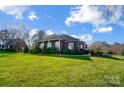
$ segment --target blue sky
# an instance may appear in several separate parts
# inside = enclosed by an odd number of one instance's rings
[[[62,33],[71,35],[87,42],[90,43],[94,41],[105,41],[109,43],[118,42],[122,43],[123,42],[124,42],[124,17],[123,6],[69,6],[71,5],[67,6],[63,5],[64,6],[39,6],[35,5],[33,6],[0,6],[0,26],[1,28],[6,25],[13,24],[17,24],[22,23],[27,25],[31,27],[34,32],[39,29],[43,29],[45,31],[50,35],[54,33],[58,34],[62,34]]]

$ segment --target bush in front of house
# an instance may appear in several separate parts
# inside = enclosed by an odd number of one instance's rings
[[[51,48],[49,48],[49,54],[57,54],[58,52],[57,48],[53,47]]]
[[[71,55],[79,55],[86,54],[86,53],[85,49],[84,51],[78,50],[80,51],[76,50],[65,49],[66,50],[64,50],[60,53],[64,54]]]
[[[70,50],[68,49],[66,49],[60,52],[63,54],[70,54]]]
[[[58,48],[52,47],[50,48],[43,48],[41,51],[42,54],[58,54],[60,52],[56,49]]]
[[[79,53],[79,51],[75,50],[70,50],[70,55],[78,55]]]
[[[78,52],[79,55],[88,54],[89,52],[89,51],[84,49],[80,49]]]
[[[62,54],[73,55],[79,55],[88,54],[89,52],[90,51],[82,49],[80,50],[76,50],[72,49],[74,50],[66,49],[61,52]]]
[[[35,54],[59,54],[72,55],[79,55],[88,54],[88,51],[84,50],[78,50],[80,51],[76,50],[65,49],[61,51],[60,52],[57,48],[53,47],[49,48],[43,47],[45,48],[41,49],[37,47],[38,48],[32,49],[31,48],[30,53]]]
[[[22,52],[27,53],[29,52],[29,50],[28,46],[25,46],[24,49],[25,50]]]
[[[41,49],[37,47],[38,48],[30,49],[30,53],[35,54],[40,54],[41,53]]]

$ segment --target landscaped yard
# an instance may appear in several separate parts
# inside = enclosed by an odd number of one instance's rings
[[[0,86],[36,86],[34,87],[41,86],[79,86],[77,87],[84,86],[124,86],[124,57],[119,56],[115,56],[108,58],[93,57],[83,56],[42,56],[26,54],[6,53],[0,53]]]

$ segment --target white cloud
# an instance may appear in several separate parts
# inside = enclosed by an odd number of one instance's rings
[[[93,41],[93,36],[89,34],[85,34],[83,35],[70,35],[73,37],[80,39],[82,41],[86,42],[87,44],[91,44]]]
[[[80,40],[84,41],[88,44],[91,44],[93,41],[93,36],[89,34],[85,34],[80,36]]]
[[[38,19],[38,15],[37,17],[36,12],[30,12],[28,17],[29,19],[29,20],[33,21]]]
[[[76,35],[70,35],[75,38],[80,38]]]
[[[0,11],[8,15],[14,16],[16,19],[23,19],[23,14],[26,10],[28,6],[21,6],[17,5],[19,6],[0,6]]]
[[[39,30],[40,29],[32,29],[29,34],[30,38],[31,37],[36,34]]]
[[[108,6],[106,5],[104,6],[79,6],[72,9],[74,10],[71,10],[70,15],[70,16],[66,18],[65,23],[67,26],[71,26],[72,24],[79,23],[83,24],[86,23],[92,24],[93,28],[92,32],[93,30],[93,32],[106,33],[112,32],[113,30],[112,26],[110,26],[108,25],[114,24],[119,26],[124,27],[124,22],[122,21],[121,20],[122,16],[124,11],[123,10],[124,7],[119,5],[118,6],[116,5],[110,5],[112,6],[108,5]]]
[[[109,6],[105,6],[105,11],[103,11],[104,15],[108,18],[110,19],[105,21],[109,21],[106,23],[113,23],[116,24],[119,20],[120,22],[120,18],[122,17],[122,12],[123,8],[122,10],[123,6],[117,5],[119,6],[115,5],[112,5],[114,6],[107,5]],[[109,12],[109,13],[108,14],[108,12]],[[111,14],[111,15],[110,16],[110,14]]]
[[[120,20],[122,16],[123,12],[122,14],[123,11],[122,11],[124,7],[119,5],[118,6],[116,5],[111,5],[113,6],[108,5],[107,7],[107,5],[103,6],[93,6],[89,5],[91,6],[81,6],[73,8],[74,9],[70,12],[70,16],[68,17],[67,18],[65,22],[65,24],[69,26],[73,24],[74,23],[89,23],[94,25],[98,24],[97,25],[103,24],[101,25],[106,24],[117,24]]]
[[[66,25],[69,26],[73,23],[77,22],[80,23],[87,23],[96,24],[100,24],[104,22],[103,18],[102,20],[101,18],[102,14],[99,10],[98,12],[98,7],[94,6],[79,6],[81,7],[76,7],[75,10],[74,10],[70,12],[70,16],[68,17],[67,18],[65,22]]]
[[[47,36],[52,35],[55,33],[51,30],[47,30],[46,33]]]
[[[93,31],[93,32],[106,33],[112,32],[113,28],[110,26],[106,27],[96,27]]]
[[[69,34],[65,31],[61,31],[62,34]]]

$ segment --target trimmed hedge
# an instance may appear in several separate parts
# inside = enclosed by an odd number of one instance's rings
[[[37,47],[38,48],[32,49],[31,48],[30,53],[35,54],[60,54],[73,55],[77,55],[88,54],[88,50],[78,50],[80,51],[76,50],[73,50],[67,49],[60,51],[58,51],[58,49],[54,47],[49,48],[45,48],[41,49]]]
[[[58,54],[60,52],[56,49],[58,48],[53,47],[51,48],[43,48],[41,51],[42,54]]]
[[[35,49],[30,49],[29,52],[33,54],[40,54],[41,53],[41,49],[39,48],[33,48]]]

